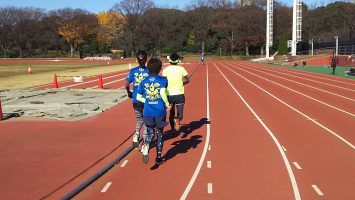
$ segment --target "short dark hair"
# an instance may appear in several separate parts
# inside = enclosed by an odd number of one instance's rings
[[[179,55],[175,52],[170,55],[170,59],[173,61],[175,61],[179,59]]]
[[[146,63],[147,59],[147,52],[143,51],[144,50],[139,50],[138,52],[137,50],[136,57],[137,59],[139,64],[141,65]]]
[[[147,66],[150,73],[150,74],[155,75],[159,74],[160,71],[162,67],[162,63],[160,59],[156,58],[151,58],[148,62]]]

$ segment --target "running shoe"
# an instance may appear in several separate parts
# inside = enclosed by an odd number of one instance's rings
[[[164,163],[166,160],[163,158],[156,158],[155,163],[156,165],[160,165]]]
[[[137,132],[136,131],[133,135],[133,144],[134,148],[137,148],[139,144],[138,140],[139,138],[139,133]]]
[[[149,145],[145,144],[144,144],[142,148],[143,148],[142,156],[142,160],[146,165],[149,161]]]

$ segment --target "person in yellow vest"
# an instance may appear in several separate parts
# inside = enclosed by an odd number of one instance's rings
[[[174,53],[169,56],[169,61],[170,65],[163,69],[162,76],[166,77],[168,81],[167,94],[168,100],[171,106],[169,120],[172,129],[178,131],[180,128],[180,123],[183,118],[183,113],[185,101],[184,86],[189,83],[189,78],[187,72],[183,66],[178,65],[179,61],[179,55],[176,53]]]

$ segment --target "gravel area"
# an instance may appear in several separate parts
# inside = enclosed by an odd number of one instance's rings
[[[69,121],[76,121],[91,117],[105,111],[111,107],[120,103],[128,98],[124,90],[111,90],[89,89],[47,89],[43,90],[35,89],[20,89],[16,90],[6,90],[0,91],[0,95],[2,107],[2,111],[5,119],[10,120],[19,119],[33,119],[40,118]]]

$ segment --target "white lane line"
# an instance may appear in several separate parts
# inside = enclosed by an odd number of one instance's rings
[[[210,133],[210,123],[207,123],[207,128],[206,139],[202,154],[199,162],[195,170],[193,175],[190,180],[187,186],[180,199],[181,200],[185,200],[191,189],[200,171],[207,153],[208,145],[209,147]],[[208,65],[207,63],[206,70],[206,78],[207,76],[206,85],[206,99],[207,109],[206,116],[207,114],[207,119],[210,120],[210,109],[209,90],[209,86],[208,69]]]
[[[70,88],[76,86],[85,84],[99,81],[96,79],[93,80],[84,82],[70,85],[62,87],[60,88]],[[103,77],[103,80],[114,77],[123,76],[121,75],[129,74],[127,73],[124,73],[116,75],[105,77]],[[96,78],[98,78],[97,76]]]
[[[270,75],[271,76],[273,76],[284,80],[295,83],[301,85],[317,90],[330,94],[346,99],[351,101],[355,101],[355,99],[350,98],[342,95],[325,90],[309,85],[296,81],[279,76],[266,72],[253,68],[251,68],[245,65],[242,66],[249,68],[247,69],[252,69],[259,72]],[[229,65],[231,65],[230,63]]]
[[[128,160],[126,160],[122,163],[121,168],[125,167],[128,162]]]
[[[310,117],[297,109],[288,104],[274,95],[264,89],[258,85],[241,75],[229,68],[228,66],[221,64],[222,65],[226,68],[228,69],[235,74],[239,76],[253,85],[261,90],[275,99],[286,106],[303,116],[311,121],[325,130],[331,134],[336,137],[349,146],[353,149],[355,149],[355,146],[351,143],[336,133],[318,122],[314,120]]]
[[[111,82],[105,83],[102,85],[104,86],[114,83],[119,82],[123,80],[125,80],[125,78],[121,78],[123,79],[119,79]],[[98,86],[92,86],[94,87],[89,87],[92,88],[98,88]]]
[[[336,86],[336,85],[323,82],[310,79],[299,76],[293,75],[291,74],[278,71],[265,68],[253,65],[249,65],[257,68],[272,72],[273,72],[285,75],[298,78],[306,80],[313,82],[314,82],[326,85],[333,87],[334,87],[346,90],[352,91],[354,92],[355,90],[339,86]]]
[[[102,193],[106,192],[109,188],[111,186],[112,182],[108,182],[101,191],[101,193]]]
[[[282,147],[285,152],[287,152],[287,150],[283,145]]]
[[[293,163],[298,170],[299,168],[299,170],[303,168],[296,162],[293,162]]]
[[[208,148],[208,150],[211,150],[211,145],[209,145]]]
[[[229,80],[215,64],[214,65],[218,70],[220,73],[229,84],[235,92],[243,102],[246,106],[252,113],[256,118],[258,118],[260,123],[268,133],[273,140],[277,147],[281,155],[289,175],[289,176],[292,186],[295,198],[295,200],[301,200],[301,198],[296,179],[293,172],[289,161],[286,155],[281,146],[281,145],[276,137],[273,133],[260,118],[257,114],[246,101],[242,96],[236,89],[232,83]]]
[[[213,192],[213,187],[212,183],[208,183],[207,186],[207,188],[208,194],[212,194]]]
[[[312,187],[316,192],[318,195],[323,196],[324,195],[320,189],[319,189],[317,185],[312,185]]]
[[[266,65],[255,65],[257,66],[264,67],[266,66],[272,68],[274,70],[283,71],[289,73],[298,74],[304,76],[309,76],[311,77],[325,80],[330,81],[346,84],[353,85],[353,83],[340,81],[339,80],[331,79],[332,78],[341,78],[339,77],[331,77],[330,79],[329,75],[325,78],[320,76],[324,76],[322,74],[314,73],[315,72],[300,71],[296,71],[292,69],[285,69],[278,67],[273,67]],[[344,80],[349,81],[348,79],[342,78],[340,79]],[[316,75],[311,75],[314,74]]]
[[[267,80],[267,81],[275,84],[286,89],[301,95],[317,102],[327,106],[344,113],[349,115],[353,117],[355,117],[355,114],[341,109],[334,106],[326,103],[320,100],[314,98],[305,94],[290,88],[276,82],[270,80],[248,71],[240,68],[237,69],[239,69],[253,75],[265,80]],[[235,68],[235,67],[233,64],[232,66]]]
[[[212,164],[211,161],[207,161],[207,168],[212,168]]]

